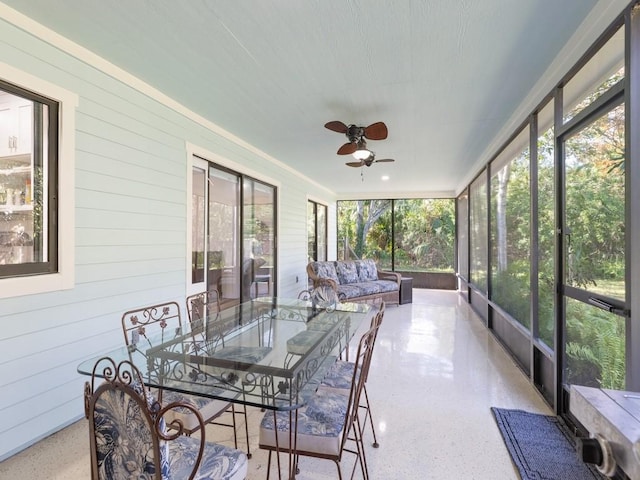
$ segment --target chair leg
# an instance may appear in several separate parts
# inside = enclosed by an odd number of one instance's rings
[[[342,474],[340,465],[339,461],[335,460],[334,460],[338,472],[338,476],[339,480],[342,480]]]
[[[237,434],[236,415],[235,406],[232,402],[231,407],[231,411],[233,422],[233,424],[232,429],[233,427],[234,445],[235,449],[238,449]]]
[[[250,443],[248,425],[248,417],[246,405],[243,405],[243,412],[245,419],[245,432],[247,448],[247,456],[249,459],[253,456],[252,455],[250,451]]]
[[[363,430],[365,427],[368,419],[370,423],[373,436],[373,440],[374,440],[372,444],[374,448],[378,448],[379,444],[377,440],[375,429],[375,425],[373,421],[372,415],[366,387],[366,382],[363,386],[363,391],[365,398],[366,406],[364,407],[366,410],[366,415],[363,424]]]
[[[269,480],[270,476],[270,471],[272,455],[272,451],[270,450],[269,449],[268,456],[267,472],[267,476],[266,480]]]
[[[362,433],[364,426],[360,424],[359,417],[356,416],[354,428],[354,438],[355,440],[357,453],[363,475],[363,480],[368,480],[369,478],[368,469],[366,461],[366,457]],[[355,472],[355,464],[354,466],[354,470],[352,473],[352,479]]]

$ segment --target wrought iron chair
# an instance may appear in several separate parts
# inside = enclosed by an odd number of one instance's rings
[[[136,352],[146,356],[146,350],[185,334],[182,323],[179,305],[174,301],[161,304],[139,308],[125,312],[122,317],[122,326],[126,344],[130,352]],[[211,399],[199,396],[186,394],[164,389],[159,389],[157,395],[160,402],[186,402],[196,408],[206,424],[211,423],[233,428],[235,445],[237,449],[237,438],[235,416],[233,412],[233,404],[227,401]],[[189,411],[174,410],[170,413],[176,420],[181,422],[183,432],[189,435],[201,428],[197,418]],[[219,417],[229,410],[233,418],[232,423],[225,423],[218,421]],[[247,449],[249,449],[247,436]],[[189,372],[183,372],[186,376]]]
[[[212,289],[188,296],[186,299],[186,307],[189,321],[192,329],[198,326],[199,321],[203,322],[213,313],[219,313],[221,309],[221,304],[218,290]]]
[[[190,411],[203,430],[204,424],[201,415],[190,403],[174,402],[163,406],[155,400],[146,387],[139,371],[132,363],[126,360],[117,365],[110,357],[104,357],[95,364],[91,380],[85,383],[84,392],[85,415],[89,422],[90,438],[91,473],[93,480],[105,480],[139,478],[162,480],[175,479],[222,480],[240,480],[246,478],[248,467],[247,456],[239,450],[205,441],[203,435],[198,438],[183,435],[183,424],[168,414],[176,409]]]
[[[194,339],[194,348],[198,351],[205,353],[212,352],[220,347],[224,349],[224,326],[215,324],[220,321],[219,314],[221,310],[219,296],[217,290],[210,290],[188,296],[186,299],[186,307],[192,335]],[[235,419],[237,414],[244,416],[245,434],[247,446],[247,456],[251,458],[248,427],[248,417],[245,405],[242,405],[241,410],[237,411],[234,404],[232,402],[229,406],[234,419],[233,425],[221,424],[234,427],[234,441],[237,449],[237,437]]]
[[[351,388],[346,392],[320,386],[316,393],[308,399],[307,403],[294,414],[293,424],[297,426],[295,437],[290,434],[292,423],[289,412],[279,411],[267,412],[261,421],[259,447],[269,450],[267,480],[269,476],[273,451],[285,452],[295,455],[295,472],[299,472],[298,464],[300,455],[332,460],[337,466],[339,479],[342,479],[341,460],[345,451],[356,455],[356,460],[353,467],[352,478],[359,463],[364,479],[369,479],[361,433],[362,431],[358,414],[360,397],[368,369],[375,336],[378,325],[367,331],[360,340],[354,365],[354,373],[351,380]],[[347,448],[347,440],[354,444],[352,448]],[[290,442],[294,439],[293,448]]]
[[[324,387],[340,390],[347,390],[350,388],[353,374],[356,369],[354,363],[338,359],[332,366],[319,384]],[[365,411],[365,418],[361,425],[363,434],[367,423],[370,422],[373,438],[372,444],[375,449],[379,447],[375,430],[375,425],[373,421],[366,385],[368,374],[368,368],[364,377],[363,394],[361,398],[360,408]],[[385,303],[382,302],[378,311],[374,316],[371,323],[371,328],[375,328],[375,332],[371,349],[371,354],[373,353],[378,331],[383,319],[385,310]]]

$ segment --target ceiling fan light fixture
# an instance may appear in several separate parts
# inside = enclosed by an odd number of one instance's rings
[[[353,157],[357,159],[358,160],[364,160],[370,157],[372,152],[369,150],[365,148],[359,148],[353,153]]]
[[[354,158],[361,161],[367,159],[371,156],[372,152],[368,150],[366,142],[362,137],[357,142],[357,147],[353,154],[352,154]]]

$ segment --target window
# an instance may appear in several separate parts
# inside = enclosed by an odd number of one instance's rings
[[[555,212],[555,184],[556,180],[554,163],[555,159],[553,112],[553,103],[550,102],[538,115],[537,164],[537,220],[538,226],[533,235],[537,235],[538,249],[537,253],[538,266],[537,278],[538,284],[538,336],[549,348],[554,348],[555,322],[555,313],[554,308],[556,255],[555,234],[556,217]]]
[[[402,199],[393,201],[394,270],[406,272],[427,272],[454,273],[455,199]]]
[[[392,260],[392,200],[373,200],[338,201],[338,259],[342,260],[367,258],[375,260],[379,269],[389,270],[393,269]]]
[[[204,159],[194,154],[192,159],[191,190],[190,272],[188,286],[189,291],[216,290],[224,308],[261,296],[276,295],[276,208],[277,188]]]
[[[470,240],[470,281],[483,293],[487,291],[487,267],[488,263],[487,240],[487,185],[485,172],[483,171],[470,186],[470,230],[469,234]]]
[[[325,261],[327,258],[327,206],[313,201],[309,200],[307,206],[308,240],[308,257],[309,261]]]
[[[77,104],[77,96],[44,81],[1,63],[4,78],[0,80],[0,298],[70,288],[73,284],[74,244],[73,237],[75,124],[73,110]],[[58,176],[64,170],[64,177]]]
[[[457,229],[457,251],[458,255],[457,259],[458,263],[458,273],[465,281],[469,281],[469,257],[468,252],[469,234],[468,223],[469,219],[468,194],[468,190],[466,190],[457,198],[457,217],[456,221]]]
[[[490,231],[491,245],[491,299],[525,327],[530,327],[530,217],[531,217],[529,128],[525,128],[505,149],[491,165],[490,203],[491,225]]]
[[[58,104],[13,86],[0,82],[0,214],[0,277],[56,272],[57,268],[56,246],[57,242],[55,196],[56,189],[57,117]]]
[[[398,199],[388,200],[376,200],[338,201],[338,238],[339,242],[338,259],[365,258],[374,259],[380,269],[408,272],[454,273],[455,199]]]

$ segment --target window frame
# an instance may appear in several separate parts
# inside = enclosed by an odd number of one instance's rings
[[[325,212],[324,219],[324,259],[327,260],[328,250],[328,206],[325,204],[308,198],[307,207],[312,204],[313,208],[314,237],[313,239],[313,252],[307,251],[308,260],[318,261],[318,257],[319,231],[318,207],[323,207]],[[308,237],[307,244],[310,244],[309,239]]]
[[[48,234],[55,235],[48,240],[51,247],[49,261],[39,265],[48,265],[35,271],[16,271],[12,267],[11,276],[0,277],[0,299],[47,292],[64,290],[73,288],[75,280],[74,268],[75,258],[75,224],[74,219],[75,197],[75,111],[78,105],[78,95],[54,84],[4,63],[0,62],[2,88],[13,86],[16,90],[9,93],[22,95],[29,92],[36,101],[57,104],[57,108],[49,109],[49,121],[53,123],[54,138],[49,144],[49,160],[54,168],[50,168],[48,180],[56,182],[54,186],[49,185],[49,208],[57,209],[54,216],[58,229],[49,229]]]

